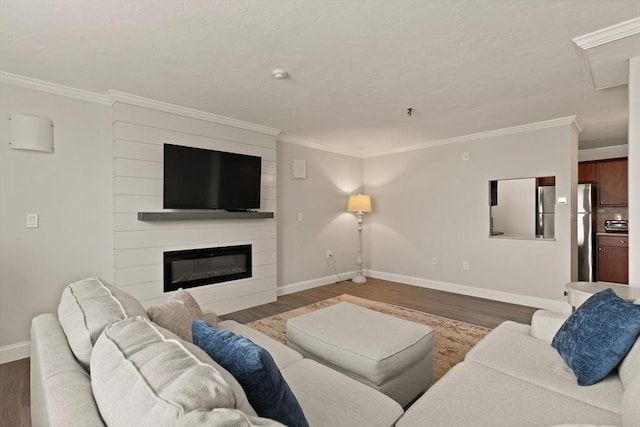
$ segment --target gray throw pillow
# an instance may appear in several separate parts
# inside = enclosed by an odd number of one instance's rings
[[[147,309],[147,313],[150,319],[155,323],[169,330],[177,335],[185,341],[192,342],[192,332],[191,324],[192,320],[204,320],[204,315],[199,305],[189,292],[181,288],[168,299],[164,304],[157,306],[153,306]]]

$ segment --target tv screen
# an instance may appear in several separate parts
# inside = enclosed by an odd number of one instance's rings
[[[231,211],[241,211],[260,208],[261,157],[168,144],[164,144],[164,187],[163,208],[168,209],[223,209]]]

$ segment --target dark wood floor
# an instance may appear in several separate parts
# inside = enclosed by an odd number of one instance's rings
[[[28,358],[4,364],[0,364],[0,426],[15,427],[27,427],[31,426],[30,417],[30,410],[29,379],[30,365]]]
[[[534,308],[499,302],[380,280],[370,278],[366,284],[356,284],[346,281],[279,297],[276,302],[221,316],[221,319],[231,319],[244,323],[273,315],[336,296],[346,294],[397,305],[491,328],[506,320],[512,320],[523,323],[530,323]],[[25,359],[0,365],[0,427],[30,427],[29,366],[29,359]]]
[[[356,284],[349,281],[345,281],[279,297],[276,302],[259,306],[223,316],[220,319],[231,319],[242,323],[246,323],[339,295],[346,294],[397,305],[429,313],[486,327],[493,328],[505,320],[511,320],[523,323],[530,323],[532,314],[537,310],[533,308],[456,294],[376,279],[368,279],[367,284]]]

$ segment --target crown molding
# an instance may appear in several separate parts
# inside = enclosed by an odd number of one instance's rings
[[[578,150],[578,161],[584,161],[601,160],[614,158],[627,157],[628,155],[628,144],[614,146],[602,147],[587,149]]]
[[[289,136],[285,135],[281,135],[278,139],[279,142],[287,143],[306,147],[348,156],[362,158],[364,157],[363,153],[359,151],[337,146],[329,145],[323,145],[302,139]]]
[[[631,37],[640,34],[640,16],[593,32],[576,38],[572,39],[579,63],[580,67],[589,87],[595,90],[606,89],[612,87],[619,86],[620,84],[609,85],[598,87],[594,78],[590,60],[587,51],[590,49],[628,37]]]
[[[106,94],[110,104],[121,102],[142,107],[179,115],[242,129],[256,132],[273,136],[278,136],[282,131],[278,129],[235,119],[214,114],[191,108],[176,105],[119,91],[109,90]]]
[[[583,50],[585,50],[599,46],[627,37],[632,36],[636,34],[640,34],[640,16],[593,32],[582,36],[577,37],[572,40],[575,44]]]
[[[240,120],[230,118],[190,108],[180,106],[118,91],[110,90],[105,94],[88,91],[54,83],[11,73],[0,71],[0,83],[4,83],[50,93],[57,95],[105,105],[112,105],[116,102],[121,102],[207,121],[273,136],[279,136],[281,130]]]
[[[377,153],[367,154],[363,158],[375,157],[383,155],[394,154],[418,150],[438,146],[484,139],[519,133],[532,131],[561,126],[571,126],[578,134],[582,132],[583,126],[576,115],[567,117],[532,123],[494,130],[438,140],[425,142],[397,149]]]
[[[50,93],[62,96],[105,105],[109,105],[109,100],[105,95],[97,93],[37,79],[11,73],[0,71],[0,83],[4,83]]]

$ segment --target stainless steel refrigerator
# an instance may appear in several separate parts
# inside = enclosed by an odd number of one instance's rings
[[[539,237],[554,238],[555,206],[555,186],[540,186],[537,191],[536,204],[536,236]]]
[[[596,199],[595,184],[579,184],[577,194],[577,233],[578,255],[578,281],[583,281],[592,282],[596,281],[595,252],[595,211],[593,211]]]

